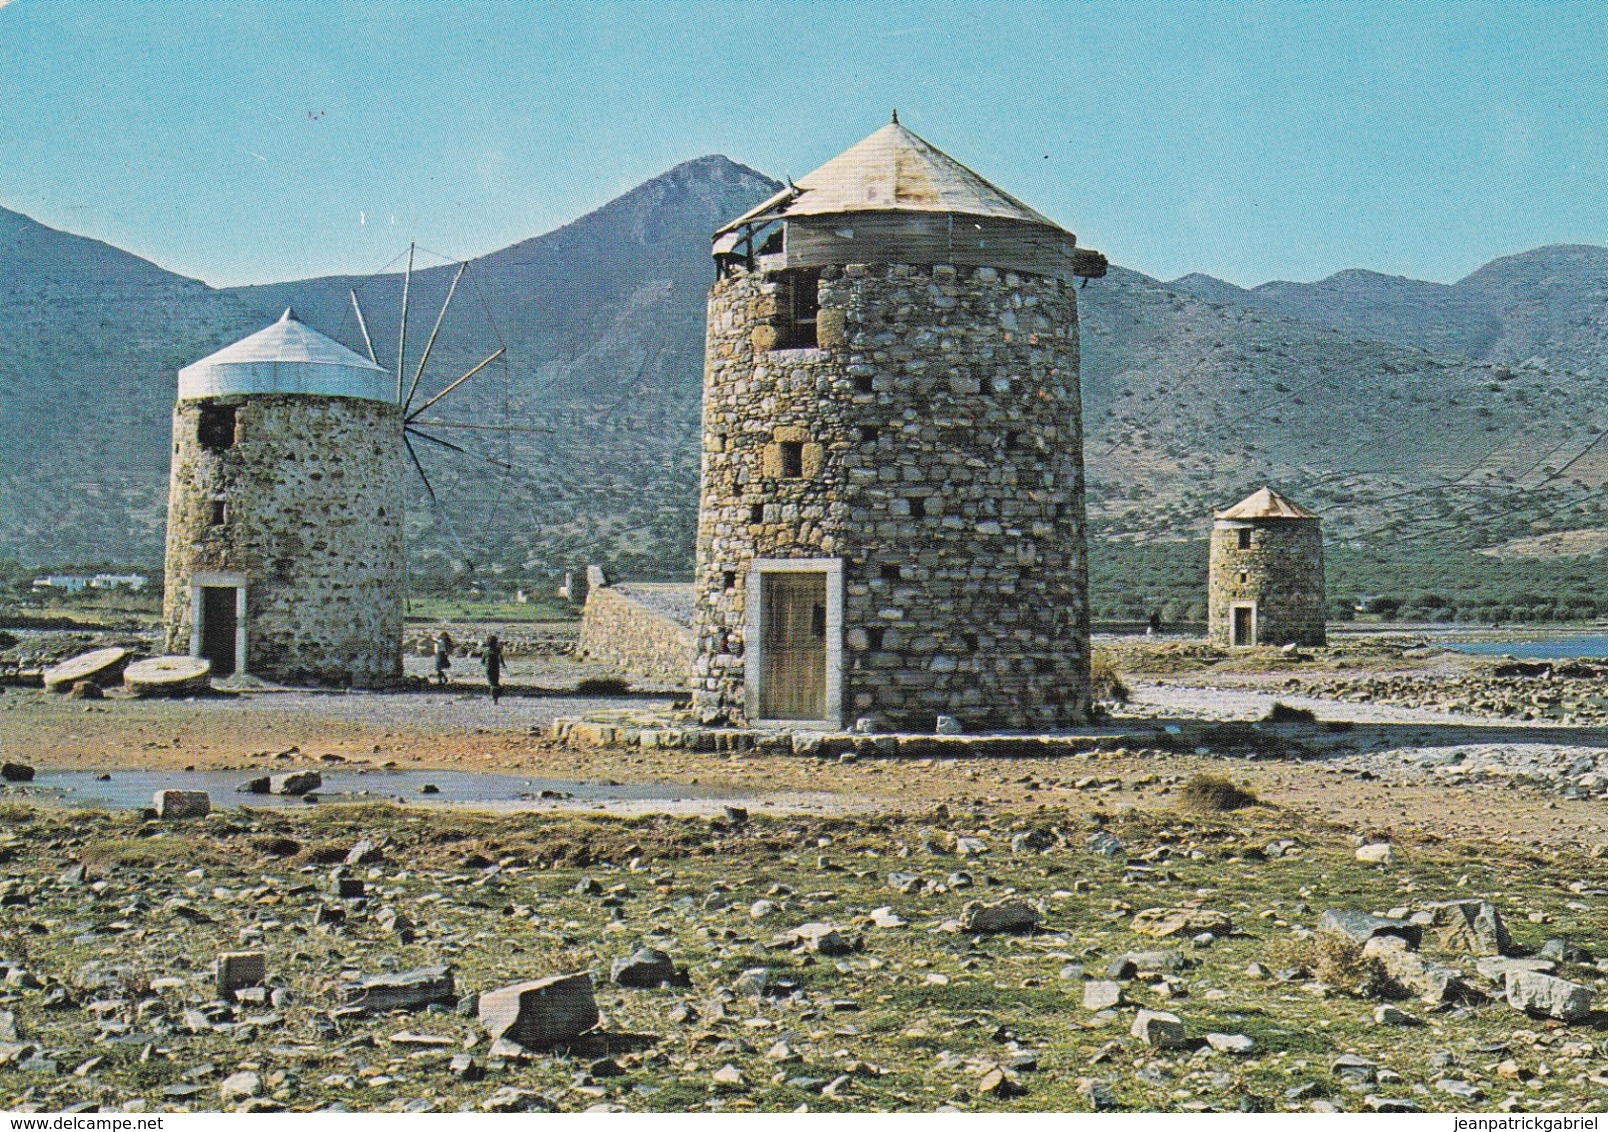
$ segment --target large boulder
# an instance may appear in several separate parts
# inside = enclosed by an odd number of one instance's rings
[[[1371,937],[1363,947],[1363,957],[1377,960],[1390,978],[1404,989],[1416,995],[1427,1004],[1437,1004],[1484,996],[1475,994],[1456,969],[1431,962],[1410,947],[1406,940],[1397,935],[1387,934]]]
[[[1488,901],[1476,899],[1462,899],[1426,904],[1422,911],[1428,915],[1429,924],[1443,948],[1465,952],[1478,956],[1499,956],[1511,954],[1512,941],[1497,909]]]
[[[266,958],[264,953],[259,951],[244,952],[227,952],[217,956],[215,967],[215,985],[218,998],[227,1001],[233,1001],[235,991],[242,988],[262,986],[266,980]]]
[[[783,933],[781,937],[781,943],[801,946],[804,950],[831,957],[844,956],[852,953],[854,948],[835,925],[821,922],[810,922]]]
[[[8,761],[0,763],[0,778],[7,782],[31,782],[36,774],[33,767],[26,764]]]
[[[494,1041],[505,1040],[524,1047],[539,1048],[561,1044],[573,1040],[594,1029],[601,1022],[591,979],[587,973],[574,973],[519,983],[483,993],[478,998],[477,1017]]]
[[[1509,1005],[1528,1014],[1545,1016],[1568,1022],[1578,1021],[1590,1015],[1593,996],[1592,989],[1561,978],[1535,972],[1512,970],[1506,975],[1505,994]]]
[[[157,817],[162,820],[177,820],[204,817],[211,812],[210,795],[205,791],[170,789],[157,791],[152,801]]]

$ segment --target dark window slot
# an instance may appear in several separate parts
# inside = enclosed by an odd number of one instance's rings
[[[799,441],[784,441],[780,443],[781,467],[781,473],[784,478],[799,478],[804,475],[803,462],[804,443]]]
[[[200,412],[197,437],[200,444],[206,451],[221,452],[233,447],[236,433],[236,411],[233,406],[203,405]]]

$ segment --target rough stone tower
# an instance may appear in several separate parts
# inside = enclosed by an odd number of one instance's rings
[[[709,299],[697,564],[695,705],[701,718],[837,727],[867,716],[884,726],[931,729],[938,715],[956,716],[967,728],[1050,729],[1086,722],[1090,709],[1084,490],[1075,278],[1103,275],[1105,257],[1076,246],[1075,237],[901,126],[894,121],[715,234],[716,281]]]
[[[1233,507],[1216,515],[1210,543],[1209,590],[1209,641],[1219,647],[1295,644],[1317,646],[1324,645],[1326,608],[1322,531],[1319,517],[1264,487]]]
[[[216,676],[244,672],[278,681],[375,686],[400,678],[404,585],[402,419],[388,375],[376,365],[305,325],[288,310],[278,322],[180,371],[175,405],[165,570],[164,622],[167,651],[209,658]]]

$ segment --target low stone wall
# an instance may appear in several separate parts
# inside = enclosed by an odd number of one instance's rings
[[[638,584],[634,585],[594,587],[589,591],[583,613],[578,652],[584,657],[608,663],[629,674],[664,683],[689,686],[692,672],[693,640],[691,628],[692,587],[673,584]]]

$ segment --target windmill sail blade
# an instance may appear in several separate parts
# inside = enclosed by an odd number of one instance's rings
[[[402,387],[405,358],[406,338],[409,310],[409,297],[414,259],[414,245],[410,243],[407,269],[405,274],[402,298],[396,374],[396,401],[400,404],[402,400]]]
[[[468,265],[466,260],[459,265],[419,361],[409,389],[403,404],[404,414],[412,402],[458,285]]]
[[[437,496],[421,461],[406,434],[404,434],[404,443],[414,466],[418,473],[436,514],[464,559],[473,569],[473,562],[468,550],[457,533],[449,517]]]
[[[506,353],[506,347],[501,347],[495,352],[464,375],[454,381],[444,389],[404,418],[410,422],[423,413],[473,377],[490,364]]]
[[[549,434],[559,430],[551,426],[536,427],[532,426],[506,425],[446,420],[436,418],[426,419],[410,419],[410,424],[423,428],[427,427],[513,433]]]
[[[378,366],[378,361],[366,321],[354,289],[349,289],[349,293],[360,330],[371,362]]]
[[[513,465],[489,456],[471,451],[455,443],[430,435],[412,427],[406,427],[405,436],[412,436],[458,453],[510,471],[517,470]]]

